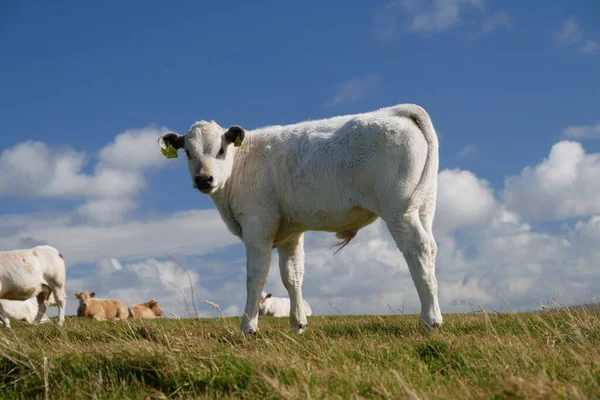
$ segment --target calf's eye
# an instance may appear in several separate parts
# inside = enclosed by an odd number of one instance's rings
[[[192,159],[191,158],[189,151],[186,149],[185,148],[185,153],[188,159]]]
[[[221,148],[218,153],[219,157],[220,156],[224,154],[224,150],[225,149]]]

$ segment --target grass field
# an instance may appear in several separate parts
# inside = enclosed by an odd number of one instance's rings
[[[240,318],[212,319],[152,320],[129,322],[100,322],[79,318],[68,318],[62,330],[51,324],[35,326],[15,322],[11,331],[0,329],[0,399],[33,398],[67,399],[80,398],[240,398],[253,399],[300,398],[543,399],[566,398],[571,399],[600,398],[600,315],[596,311],[571,311],[525,314],[467,314],[445,315],[445,325],[441,330],[427,332],[419,326],[417,316],[310,317],[308,332],[300,337],[289,332],[287,319],[260,318],[260,334],[245,339],[238,331]]]

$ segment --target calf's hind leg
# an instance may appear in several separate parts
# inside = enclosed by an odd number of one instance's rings
[[[427,327],[442,326],[442,317],[439,306],[437,291],[437,282],[435,274],[435,257],[433,251],[435,243],[430,235],[423,227],[417,210],[397,217],[389,218],[383,218],[397,246],[403,254],[407,263],[421,303],[421,318]]]
[[[36,296],[36,297],[38,305],[38,311],[36,316],[34,320],[34,323],[40,323],[47,309],[46,302],[48,300],[50,293],[50,288],[44,285],[43,284],[41,292]]]
[[[283,283],[288,292],[290,300],[290,325],[293,331],[299,333],[303,333],[307,326],[307,321],[302,294],[302,288],[304,272],[304,257],[303,234],[278,247],[280,274]]]
[[[434,238],[433,233],[433,223],[436,206],[436,201],[434,196],[427,198],[423,206],[419,210],[419,218],[423,227],[429,236],[431,241],[432,247],[431,251],[432,251],[434,265],[437,254],[437,244]]]

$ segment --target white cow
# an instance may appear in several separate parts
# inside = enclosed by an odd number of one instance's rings
[[[304,266],[303,234],[307,230],[336,232],[341,249],[364,227],[381,217],[406,260],[420,299],[422,320],[429,327],[442,325],[442,317],[438,303],[435,261],[437,248],[432,231],[437,191],[438,153],[438,139],[430,117],[424,109],[414,104],[402,104],[371,112],[282,126],[270,126],[247,133],[237,125],[226,130],[213,121],[197,121],[186,134],[167,133],[157,141],[167,157],[177,156],[177,149],[184,149],[193,187],[212,198],[229,230],[244,241],[247,258],[247,297],[241,329],[244,334],[255,333],[257,329],[260,296],[266,281],[273,247],[278,249],[281,278],[291,300],[290,326],[295,332],[302,333],[307,325],[302,293]]]
[[[58,308],[58,325],[62,326],[65,316],[66,298],[65,287],[66,271],[64,259],[58,250],[49,246],[38,246],[34,248],[0,252],[0,299],[17,300],[26,300],[32,297],[37,298],[39,312],[33,322],[40,322],[46,310],[46,303],[52,293]],[[0,319],[4,324],[6,328],[10,328],[10,321],[1,304],[0,307]]]
[[[0,303],[9,320],[23,321],[29,323],[34,323],[36,317],[38,313],[38,304],[36,296],[24,301],[0,299]],[[46,307],[55,306],[56,302],[53,294],[51,294],[46,302]],[[40,323],[44,323],[50,321],[44,313],[41,318]]]
[[[271,293],[267,293],[263,291],[261,294],[260,300],[259,315],[262,315],[274,317],[289,317],[290,315],[291,303],[289,298],[277,297],[273,297]],[[308,302],[303,299],[305,315],[310,316],[312,315],[312,311],[310,306]]]

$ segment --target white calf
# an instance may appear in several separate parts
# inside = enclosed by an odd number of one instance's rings
[[[281,278],[291,300],[290,324],[293,330],[300,333],[305,330],[307,323],[302,294],[304,264],[303,233],[308,230],[336,232],[342,248],[364,227],[381,217],[406,260],[420,299],[422,319],[428,327],[442,325],[442,316],[439,308],[435,272],[436,245],[432,230],[437,192],[438,140],[431,120],[426,111],[417,105],[403,104],[370,112],[284,126],[273,126],[255,130],[247,134],[239,125],[224,129],[214,122],[199,121],[184,135],[168,133],[158,139],[164,155],[171,158],[177,156],[177,149],[184,148],[193,187],[212,198],[229,230],[244,241],[247,257],[246,304],[241,329],[244,334],[257,331],[260,295],[266,282],[273,247],[278,249]]]
[[[38,307],[38,312],[34,322],[40,322],[46,310],[48,299],[52,293],[58,307],[58,325],[62,326],[65,316],[66,298],[65,287],[66,271],[64,259],[58,250],[49,246],[38,246],[28,249],[0,252],[0,299],[15,300],[27,300],[33,297],[37,297]],[[0,303],[0,319],[4,324],[6,328],[10,328],[10,321]]]
[[[0,305],[3,309],[9,320],[18,321],[23,321],[29,323],[34,323],[38,313],[38,306],[37,299],[34,297],[24,301],[0,299]],[[53,294],[50,294],[49,298],[46,302],[46,306],[48,307],[56,305]],[[50,320],[44,313],[41,318],[40,323],[48,322]]]
[[[263,291],[261,294],[260,300],[259,315],[271,316],[274,317],[289,317],[290,315],[291,303],[289,298],[277,297],[273,297],[271,293],[268,294]],[[303,299],[305,314],[307,316],[311,316],[312,312],[311,308],[308,302]]]

